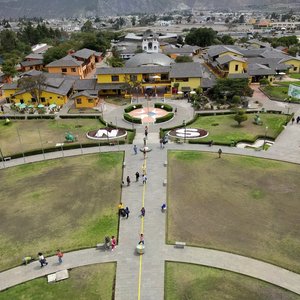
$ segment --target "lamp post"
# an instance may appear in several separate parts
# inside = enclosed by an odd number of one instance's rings
[[[265,148],[266,140],[268,127],[267,125],[265,128],[265,134],[264,139],[263,150]]]
[[[186,141],[186,122],[187,121],[183,120],[184,132],[184,144]]]

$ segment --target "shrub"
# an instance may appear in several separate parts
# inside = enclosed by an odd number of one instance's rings
[[[269,79],[263,78],[259,80],[260,85],[268,85],[271,83],[267,80]]]
[[[155,103],[154,106],[156,108],[160,108],[165,110],[169,112],[170,112],[174,109],[173,108],[171,105],[163,103]]]
[[[237,95],[234,95],[232,98],[231,103],[238,104],[241,102],[241,97]]]
[[[162,117],[156,119],[155,123],[160,123],[165,122],[173,118],[174,114],[175,113],[168,113],[168,114]]]
[[[130,111],[140,108],[144,107],[141,105],[143,104],[136,104],[128,106],[124,109],[125,113],[127,113],[132,112]]]
[[[123,113],[125,114],[123,116],[125,120],[130,122],[133,123],[141,124],[142,122],[142,120],[138,118],[133,117],[127,113]]]

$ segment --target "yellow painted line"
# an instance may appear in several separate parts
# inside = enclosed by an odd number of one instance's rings
[[[140,255],[139,270],[138,287],[138,300],[142,299],[141,298],[141,287],[142,271],[142,267],[143,255]],[[145,199],[146,187],[147,183],[143,185],[142,202],[142,207],[144,207]],[[142,217],[141,220],[141,228],[140,233],[143,233],[144,231],[144,217]],[[146,171],[147,170],[146,159],[144,159],[144,161],[142,169]],[[148,173],[146,172],[145,172],[146,174]]]

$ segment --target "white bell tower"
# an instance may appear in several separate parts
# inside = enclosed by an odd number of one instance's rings
[[[159,51],[159,42],[157,37],[153,36],[147,36],[149,37],[144,37],[142,43],[142,47],[143,51],[144,51],[148,53],[158,53]]]

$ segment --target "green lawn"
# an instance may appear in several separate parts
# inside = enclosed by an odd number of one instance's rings
[[[44,148],[44,149],[54,147],[59,143],[64,143],[65,141],[65,133],[70,132],[77,137],[78,141],[71,144],[87,143],[98,144],[98,143],[86,137],[86,133],[91,130],[99,129],[105,127],[98,119],[78,119],[41,120],[11,120],[11,124],[7,126],[4,125],[4,120],[0,120],[0,149],[2,150],[3,156],[9,156],[13,154]]]
[[[300,79],[300,74],[298,73],[294,73],[296,74],[289,74],[289,77],[296,79]]]
[[[231,141],[237,142],[243,140],[255,141],[257,136],[265,136],[266,126],[268,127],[267,134],[268,137],[275,139],[282,130],[287,118],[285,115],[271,114],[260,114],[261,119],[263,123],[263,126],[255,125],[253,122],[255,114],[248,114],[248,120],[242,123],[242,126],[238,126],[236,121],[233,119],[234,115],[201,116],[193,123],[186,127],[191,128],[201,128],[207,130],[210,134],[205,138],[199,140],[201,141],[208,141],[212,140],[216,143],[231,143]]]
[[[92,300],[94,299],[109,300],[113,299],[114,282],[116,269],[116,265],[113,263],[107,263],[81,267],[71,270],[69,274],[71,278],[60,282],[48,284],[45,277],[33,280],[9,289],[0,293],[0,300],[40,300],[65,299]]]
[[[98,110],[96,110],[92,108],[70,108],[68,112],[70,114],[100,114],[102,113]]]
[[[281,288],[265,282],[256,279],[231,272],[202,266],[189,264],[166,262],[165,283],[165,300],[180,300],[184,299],[193,300],[203,299],[216,300],[222,299],[239,300],[272,300],[276,299],[287,300],[299,300],[300,296]]]
[[[168,157],[168,221],[167,242],[172,243],[179,241],[184,241],[191,245],[217,249],[240,254],[269,262],[300,273],[300,224],[299,220],[300,210],[299,196],[300,192],[300,165],[269,160],[233,155],[223,155],[219,160],[217,153],[205,153],[193,151],[171,151]]]
[[[263,91],[270,97],[272,97],[281,100],[285,100],[289,97],[288,94],[288,84],[284,84],[283,82],[282,86],[268,86],[262,87]],[[293,98],[293,101],[300,102],[300,99]]]
[[[35,257],[40,250],[47,256],[55,253],[56,249],[61,248],[64,252],[85,247],[92,247],[103,240],[105,235],[117,235],[118,225],[118,217],[116,213],[116,208],[121,196],[120,184],[122,176],[123,153],[105,153],[52,160],[0,170],[1,191],[0,196],[0,270],[20,264],[22,257],[29,255]]]

